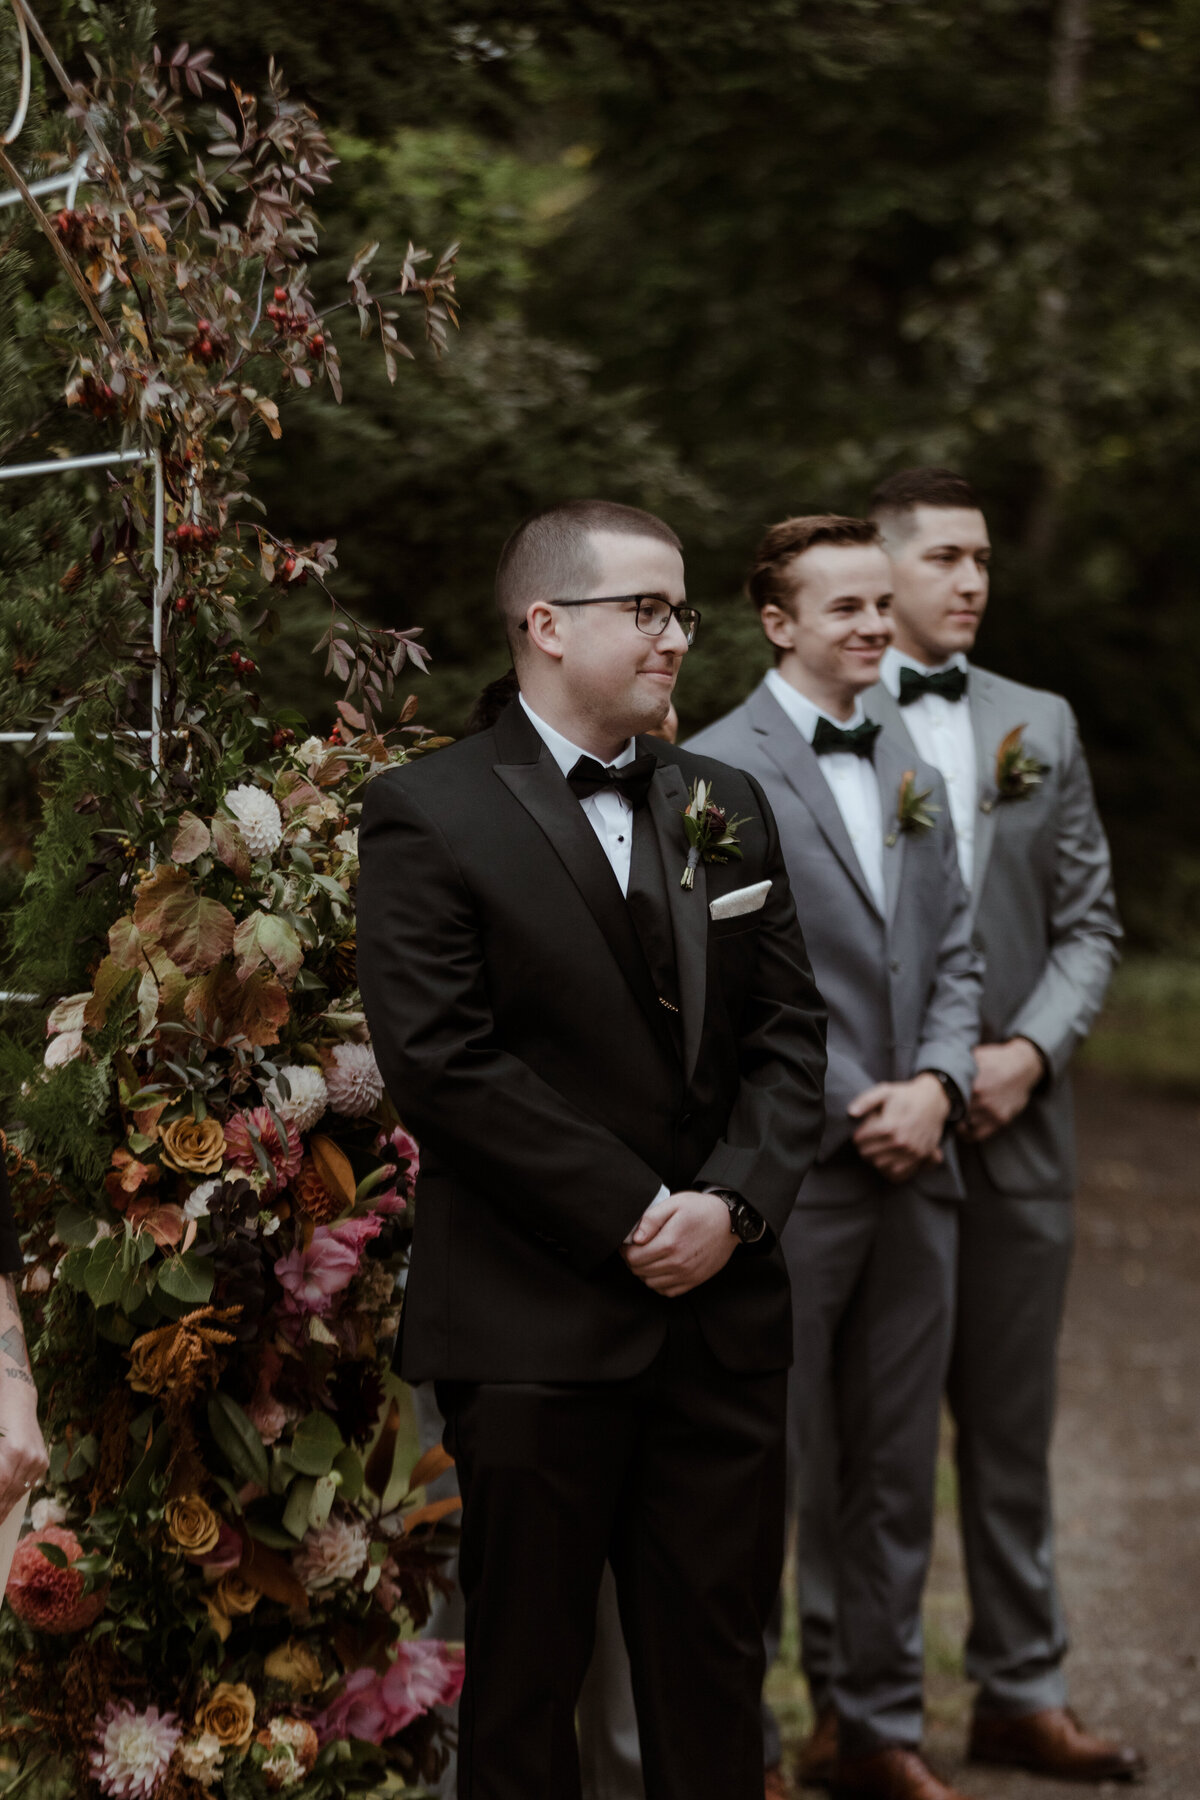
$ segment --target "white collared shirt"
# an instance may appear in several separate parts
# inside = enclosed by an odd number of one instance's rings
[[[593,828],[617,879],[623,895],[627,895],[631,867],[633,811],[627,800],[614,789],[609,788],[580,800],[579,804]],[[569,740],[535,713],[521,693],[520,704],[543,740],[565,777],[580,759],[591,754]],[[636,747],[632,737],[610,766],[622,768],[635,759]]]
[[[818,759],[822,773],[832,793],[867,885],[881,915],[887,910],[883,869],[883,827],[878,782],[872,759],[849,752],[823,753]],[[766,674],[768,688],[808,743],[812,743],[820,718],[825,717],[838,729],[851,729],[866,720],[859,702],[849,722],[833,719],[791,685],[775,668]]]
[[[928,693],[904,707],[902,717],[920,757],[939,771],[945,781],[963,881],[970,892],[972,880],[977,798],[977,763],[968,692],[959,702]],[[935,669],[889,646],[881,664],[881,681],[898,701],[901,670],[908,666],[923,676],[952,668],[968,669],[966,656],[960,653]]]

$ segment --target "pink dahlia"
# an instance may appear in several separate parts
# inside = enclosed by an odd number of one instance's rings
[[[140,1713],[128,1702],[110,1702],[96,1720],[97,1747],[89,1755],[93,1776],[102,1792],[119,1800],[148,1800],[168,1766],[182,1732],[175,1714],[161,1713],[153,1704]]]
[[[289,1121],[284,1121],[286,1142],[281,1144],[276,1125],[266,1107],[235,1113],[225,1126],[225,1148],[229,1159],[250,1173],[260,1170],[262,1166],[256,1154],[254,1140],[255,1136],[274,1171],[274,1178],[269,1185],[274,1189],[282,1187],[299,1173],[303,1155],[303,1147],[297,1128]]]
[[[322,1743],[352,1736],[381,1744],[435,1706],[453,1703],[462,1689],[464,1667],[461,1655],[436,1640],[403,1641],[397,1648],[396,1658],[382,1677],[367,1669],[359,1669],[349,1676],[340,1694],[314,1722]]]
[[[95,1622],[105,1608],[107,1587],[86,1595],[84,1576],[71,1567],[60,1568],[42,1553],[41,1544],[54,1545],[72,1565],[84,1552],[74,1532],[57,1525],[48,1525],[25,1536],[17,1546],[5,1592],[14,1612],[32,1628],[51,1634],[67,1634],[83,1630]]]
[[[373,1111],[383,1097],[383,1081],[370,1044],[347,1043],[336,1046],[324,1072],[329,1103],[335,1111],[349,1117],[362,1117]]]

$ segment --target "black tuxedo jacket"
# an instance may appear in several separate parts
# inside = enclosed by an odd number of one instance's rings
[[[677,1021],[665,1010],[625,898],[588,819],[529,719],[515,701],[491,730],[373,781],[359,834],[358,966],[365,1007],[387,1091],[423,1148],[400,1362],[407,1379],[594,1381],[627,1378],[649,1365],[662,1345],[671,1306],[693,1305],[711,1349],[727,1368],[749,1371],[785,1367],[791,1358],[790,1285],[776,1241],[822,1136],[825,1026],[769,807],[752,777],[649,738],[637,744],[659,759],[647,806],[661,858],[680,1003]],[[736,1249],[723,1271],[684,1300],[665,1301],[632,1275],[618,1253],[623,1240],[664,1182],[673,1191],[705,1183],[736,1189],[772,1227],[764,1246]],[[678,885],[687,855],[681,816],[696,776],[712,780],[715,803],[749,818],[739,831],[744,860],[699,866],[691,892]],[[770,878],[772,888],[762,909],[714,923],[708,909],[715,896]]]

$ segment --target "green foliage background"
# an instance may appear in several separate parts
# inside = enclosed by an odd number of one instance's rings
[[[1190,849],[1190,798],[1200,773],[1200,620],[1194,596],[1200,513],[1200,4],[1195,0],[749,0],[737,9],[706,0],[393,0],[299,9],[280,0],[159,0],[159,38],[214,48],[219,66],[254,88],[271,51],[337,134],[345,169],[326,207],[333,266],[393,221],[433,248],[459,237],[464,330],[441,366],[423,356],[382,401],[358,381],[348,314],[333,324],[345,357],[347,404],[300,407],[255,476],[278,529],[339,538],[340,590],[378,622],[425,625],[435,671],[421,686],[423,719],[454,731],[478,688],[506,662],[488,594],[498,544],[526,510],[561,496],[600,492],[662,510],[686,538],[690,591],[706,618],[679,692],[685,730],[736,701],[764,665],[755,626],[738,594],[756,534],[781,513],[817,507],[859,511],[878,476],[912,461],[949,461],[985,493],[998,550],[994,599],[978,654],[1003,672],[1066,692],[1079,712],[1116,851],[1127,920],[1142,943],[1184,948],[1200,940],[1200,863]],[[264,667],[266,698],[303,702],[321,724],[331,706],[305,655],[320,626],[313,600],[300,592]],[[62,0],[43,15],[68,34],[112,30],[129,8]]]

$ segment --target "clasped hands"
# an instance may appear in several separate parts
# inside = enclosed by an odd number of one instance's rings
[[[951,1104],[941,1083],[931,1071],[925,1071],[906,1081],[877,1083],[855,1098],[846,1110],[851,1118],[859,1121],[853,1140],[861,1155],[888,1179],[898,1183],[910,1179],[923,1165],[943,1163],[941,1141]],[[978,1045],[974,1051],[977,1074],[965,1117],[958,1127],[959,1135],[969,1141],[984,1142],[1020,1114],[1043,1075],[1045,1066],[1040,1052],[1028,1038],[1016,1037],[1004,1043]]]
[[[653,1201],[624,1242],[620,1252],[630,1270],[654,1291],[670,1298],[680,1297],[713,1277],[728,1261],[739,1241],[731,1229],[729,1208],[718,1194],[684,1190]]]

